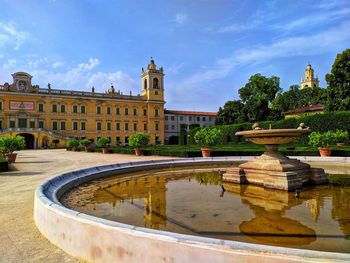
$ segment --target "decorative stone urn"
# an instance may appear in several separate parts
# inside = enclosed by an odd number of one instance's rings
[[[264,144],[267,150],[260,156],[238,166],[239,167],[229,168],[223,176],[223,181],[243,184],[247,183],[264,186],[264,187],[291,191],[302,187],[302,185],[307,183],[316,184],[326,183],[328,181],[323,169],[319,169],[311,168],[309,164],[304,163],[296,159],[291,159],[278,152],[278,145],[290,143],[302,135],[310,132],[309,128],[287,129],[273,129],[265,130],[258,127],[258,124],[254,124],[251,131],[242,131],[234,133],[237,136],[244,136],[250,141],[256,144]]]

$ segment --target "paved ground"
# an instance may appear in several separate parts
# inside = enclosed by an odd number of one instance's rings
[[[16,164],[11,165],[11,171],[0,174],[0,263],[27,262],[33,262],[37,263],[42,262],[48,263],[53,262],[61,263],[66,262],[79,262],[53,245],[40,234],[35,225],[33,218],[33,208],[34,192],[37,186],[45,179],[62,172],[75,169],[99,165],[131,161],[155,159],[162,159],[167,158],[154,156],[146,157],[139,157],[128,155],[115,154],[105,155],[98,153],[88,153],[68,152],[64,150],[28,150],[19,152]]]

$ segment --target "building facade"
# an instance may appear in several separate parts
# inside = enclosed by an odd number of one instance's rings
[[[37,85],[32,85],[32,76],[24,72],[19,72],[12,74],[13,84],[6,83],[0,86],[0,136],[10,136],[20,135],[24,136],[28,148],[44,148],[56,145],[63,148],[69,138],[86,138],[95,142],[101,137],[109,137],[111,144],[122,143],[128,143],[129,136],[138,131],[146,132],[151,134],[151,144],[157,141],[164,142],[164,75],[162,67],[158,69],[152,58],[146,70],[142,68],[141,76],[142,84],[141,95],[125,95],[120,92],[116,92],[113,86],[105,93],[96,93],[93,87],[91,92],[53,89],[52,90],[49,83],[47,88],[42,88]]]
[[[302,78],[301,79],[301,89],[308,88],[319,87],[319,82],[317,74],[315,78],[314,73],[314,71],[310,63],[306,66],[308,67],[305,69],[304,77]]]
[[[187,131],[191,125],[197,125],[200,127],[205,127],[214,126],[216,121],[217,116],[217,112],[208,112],[190,111],[168,110],[164,110],[164,121],[165,139],[165,143],[171,143],[173,137],[180,137],[180,129],[182,125],[186,125]]]

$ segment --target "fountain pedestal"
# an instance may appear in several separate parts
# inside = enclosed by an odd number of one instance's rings
[[[228,168],[223,176],[223,181],[242,184],[247,183],[264,186],[264,187],[290,191],[301,188],[303,184],[322,184],[328,182],[327,177],[323,169],[319,169],[311,168],[309,164],[304,163],[296,159],[291,159],[278,152],[278,144],[281,144],[290,142],[305,132],[304,130],[290,129],[286,129],[282,130],[262,130],[241,132],[237,132],[236,135],[244,135],[249,140],[258,144],[265,144],[266,150],[262,155],[238,166],[238,167]]]

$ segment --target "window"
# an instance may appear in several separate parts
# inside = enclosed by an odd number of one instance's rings
[[[119,145],[121,143],[120,136],[118,136],[115,138],[116,144],[117,145]]]
[[[62,121],[61,124],[61,130],[66,130],[66,122]]]
[[[107,122],[107,130],[110,131],[111,129],[111,123],[109,122]]]
[[[137,109],[135,108],[134,107],[133,112],[134,116],[137,116]]]
[[[108,107],[106,109],[106,114],[110,115],[111,113],[111,109],[112,108]]]
[[[1,119],[0,121],[0,130],[4,129],[3,128],[3,123]]]
[[[38,121],[38,128],[39,128],[43,129],[44,127],[44,121]]]
[[[159,124],[157,122],[155,125],[155,130],[158,131],[159,129]]]
[[[165,130],[168,130],[169,128],[169,126],[167,125],[165,125]]]
[[[97,106],[96,111],[97,114],[101,114],[101,106]]]
[[[129,127],[128,123],[125,123],[125,131],[128,131],[129,129]]]
[[[159,110],[157,109],[155,109],[155,116],[159,116]]]
[[[40,112],[44,112],[44,104],[43,103],[39,103],[38,106],[38,111]]]
[[[128,108],[125,108],[125,115],[128,115],[129,113]]]
[[[168,120],[168,116],[165,116],[165,120]]]
[[[52,124],[52,130],[57,131],[58,129],[58,125],[57,121],[53,121]]]
[[[196,121],[200,121],[200,117],[195,118],[198,120]]]
[[[147,79],[145,79],[144,82],[144,88],[147,89]]]
[[[29,127],[33,129],[35,128],[35,121],[30,121],[29,123]]]
[[[175,125],[172,125],[171,128],[173,130],[175,130]]]
[[[155,142],[156,144],[160,144],[161,143],[159,139],[159,136],[155,136]]]
[[[101,122],[97,122],[97,126],[96,127],[98,131],[101,131],[102,129],[102,123]]]
[[[116,115],[120,115],[120,108],[118,107],[116,107]]]
[[[127,136],[126,135],[124,140],[125,144],[128,144],[129,142],[129,137]]]
[[[143,109],[143,115],[146,116],[147,116],[147,109]]]
[[[73,130],[76,131],[78,130],[78,123],[79,122],[75,121],[73,123]]]
[[[202,121],[206,121],[206,117],[202,117]]]
[[[153,81],[153,89],[158,89],[159,87],[159,80],[156,78],[154,78]]]
[[[136,131],[137,131],[137,123],[134,123],[133,126],[133,130]]]
[[[85,114],[86,112],[86,108],[83,104],[80,108],[81,109],[81,113]]]
[[[0,101],[0,110],[3,110],[3,103],[4,102]]]
[[[63,113],[67,110],[65,110],[65,105],[61,105],[61,113]]]
[[[56,113],[57,111],[57,106],[58,105],[54,104],[52,106],[52,112]]]
[[[81,130],[85,131],[86,129],[86,123],[85,122],[81,122]]]
[[[116,130],[119,131],[120,129],[120,123],[116,123]]]
[[[15,121],[14,120],[10,120],[9,124],[9,128],[15,128]]]
[[[209,117],[209,121],[211,122],[212,121],[212,117]]]
[[[171,116],[171,121],[174,121],[175,119],[175,117],[173,116]]]
[[[144,123],[144,131],[147,131],[147,123]]]
[[[77,105],[73,105],[73,113],[78,113],[78,106]]]
[[[183,116],[180,116],[180,121],[183,121]]]
[[[189,121],[192,121],[192,117],[190,115],[189,117]]]

